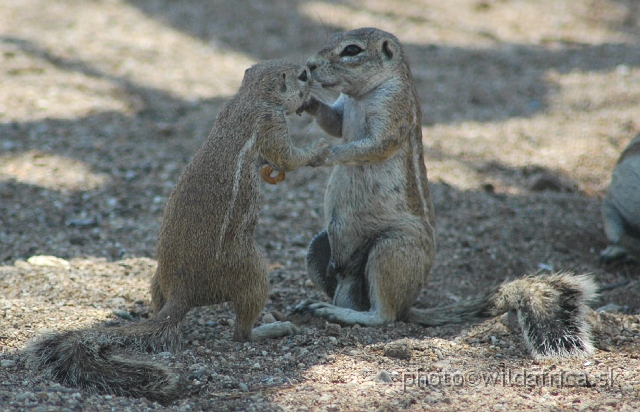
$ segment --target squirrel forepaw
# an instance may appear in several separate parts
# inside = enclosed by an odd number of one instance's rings
[[[302,104],[302,106],[296,110],[296,113],[300,115],[303,113],[301,112],[306,112],[311,115],[316,115],[320,103],[315,97],[311,96]]]
[[[322,138],[317,140],[312,143],[312,150],[317,153],[312,160],[308,164],[308,166],[315,167],[326,166],[326,162],[331,150],[329,142]]]
[[[292,314],[299,314],[304,313],[309,311],[309,307],[318,302],[308,299],[301,302],[293,309]]]

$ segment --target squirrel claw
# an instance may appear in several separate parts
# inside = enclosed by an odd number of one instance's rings
[[[313,300],[308,299],[301,302],[297,305],[295,307],[292,312],[292,314],[299,314],[308,312],[311,305],[315,303]]]
[[[285,178],[285,173],[284,171],[280,171],[279,170],[278,175],[272,177],[271,174],[275,170],[270,167],[271,166],[266,165],[262,168],[261,175],[261,176],[265,182],[274,185],[278,183],[283,181]]]

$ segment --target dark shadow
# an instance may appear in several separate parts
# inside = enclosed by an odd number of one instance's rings
[[[466,121],[486,122],[503,120],[513,117],[528,117],[545,110],[549,97],[557,86],[545,78],[550,69],[564,74],[573,70],[588,71],[613,71],[618,65],[640,66],[640,47],[626,44],[606,44],[594,45],[560,41],[552,44],[538,45],[496,43],[494,47],[480,48],[451,47],[445,44],[420,45],[405,44],[423,106],[423,121],[425,125]],[[258,60],[281,58],[303,61],[321,47],[328,35],[342,29],[327,22],[323,25],[301,14],[299,10],[307,0],[283,0],[272,2],[249,2],[233,0],[190,0],[178,2],[166,0],[130,0],[130,4],[140,9],[147,15],[172,27],[217,47],[242,52]],[[337,0],[330,3],[357,7],[347,0]]]
[[[168,0],[128,0],[129,4],[140,9],[144,14],[173,28],[208,43],[211,47],[226,49],[246,54],[257,60],[284,58],[302,62],[336,30],[329,21],[322,24],[301,14],[300,7],[309,1],[303,0],[251,1],[239,0],[188,0],[179,2]],[[346,0],[333,0],[332,4],[349,4]]]
[[[621,32],[634,38],[640,43],[640,3],[636,0],[607,0],[611,3],[620,5],[623,10],[624,15],[622,19],[613,22],[609,21],[608,26],[613,30]],[[595,16],[599,16],[594,19],[596,20],[600,17],[608,17],[606,16],[602,16],[596,11]]]
[[[565,171],[558,169],[553,169],[538,165],[532,164],[519,167],[506,165],[495,160],[477,157],[467,158],[448,154],[438,148],[432,147],[425,150],[425,155],[427,167],[431,161],[441,161],[452,160],[474,171],[486,182],[482,187],[487,193],[493,193],[497,191],[504,192],[506,188],[515,188],[522,193],[529,192],[533,193],[546,191],[571,193],[579,191],[579,184]]]
[[[118,259],[135,251],[136,256],[153,256],[161,211],[173,185],[192,156],[205,139],[225,98],[204,99],[194,104],[162,90],[139,85],[125,78],[110,75],[80,60],[62,58],[27,40],[15,37],[3,36],[0,41],[15,46],[24,53],[52,64],[60,69],[110,81],[119,88],[119,97],[130,102],[135,111],[130,115],[117,112],[101,112],[74,119],[48,118],[31,122],[0,123],[3,156],[16,156],[22,153],[39,152],[85,163],[93,172],[108,175],[109,181],[106,186],[87,191],[57,190],[10,180],[0,182],[0,217],[3,233],[0,237],[0,261],[9,262],[42,253],[68,258],[74,256],[106,256],[112,259]],[[33,236],[33,242],[25,246],[18,238],[31,237],[39,232],[47,236]]]
[[[563,44],[552,47],[516,44],[499,44],[494,48],[471,49],[436,45],[425,47],[410,44],[406,47],[422,103],[423,121],[426,125],[466,121],[488,122],[505,120],[514,117],[529,117],[544,111],[548,107],[549,98],[556,92],[558,85],[545,78],[551,69],[559,73],[568,73],[574,70],[586,72],[610,71],[621,65],[632,67],[640,66],[640,46],[632,46],[625,44],[609,44],[593,45]],[[584,106],[572,109],[583,111],[597,110],[597,107]],[[635,105],[636,95],[619,104]]]
[[[194,104],[183,100],[163,90],[140,85],[124,77],[112,75],[96,68],[79,59],[65,58],[56,55],[29,40],[11,36],[0,36],[0,42],[12,45],[31,57],[36,58],[51,64],[61,70],[78,73],[93,78],[108,80],[121,89],[123,96],[136,100],[135,105],[137,109],[135,116],[169,123],[174,122],[179,118],[185,116],[186,112],[193,109]],[[206,104],[212,102],[206,100],[199,103]]]

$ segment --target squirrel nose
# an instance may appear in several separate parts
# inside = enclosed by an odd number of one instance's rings
[[[317,69],[318,65],[319,65],[318,62],[317,58],[314,55],[307,60],[307,66],[311,72],[312,72]]]

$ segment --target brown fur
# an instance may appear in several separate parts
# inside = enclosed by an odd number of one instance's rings
[[[90,391],[122,395],[143,396],[164,402],[176,398],[178,390],[177,379],[169,370],[157,364],[129,361],[103,354],[109,349],[119,347],[141,351],[175,350],[179,347],[181,325],[188,311],[193,307],[232,302],[237,318],[234,339],[240,341],[256,340],[287,335],[297,330],[290,322],[276,322],[253,329],[253,325],[263,307],[268,294],[267,266],[263,253],[254,240],[259,210],[259,188],[260,170],[266,163],[279,171],[291,171],[306,165],[320,163],[327,154],[327,144],[320,140],[302,149],[294,147],[290,140],[285,114],[291,114],[303,104],[308,92],[307,69],[281,61],[271,61],[257,64],[246,71],[240,90],[223,107],[207,140],[186,168],[176,185],[167,203],[157,245],[158,268],[151,282],[152,307],[156,316],[151,320],[130,326],[110,329],[96,329],[49,334],[32,343],[30,352],[39,365],[44,366],[53,378],[65,384],[84,387]]]
[[[325,163],[334,166],[325,195],[325,222],[328,227],[311,241],[307,258],[308,275],[333,299],[332,304],[304,302],[297,308],[343,324],[379,325],[399,320],[405,320],[428,326],[465,321],[480,316],[489,316],[513,310],[518,312],[530,350],[535,357],[585,356],[593,351],[588,327],[584,321],[585,305],[595,294],[595,287],[590,278],[563,276],[537,277],[506,284],[478,299],[451,307],[422,310],[411,308],[426,281],[435,258],[435,217],[424,164],[420,105],[412,75],[402,47],[396,36],[374,28],[364,28],[334,35],[322,49],[306,61],[313,79],[324,88],[340,92],[338,99],[331,106],[313,96],[303,107],[329,135],[343,138],[345,144],[333,148]]]

